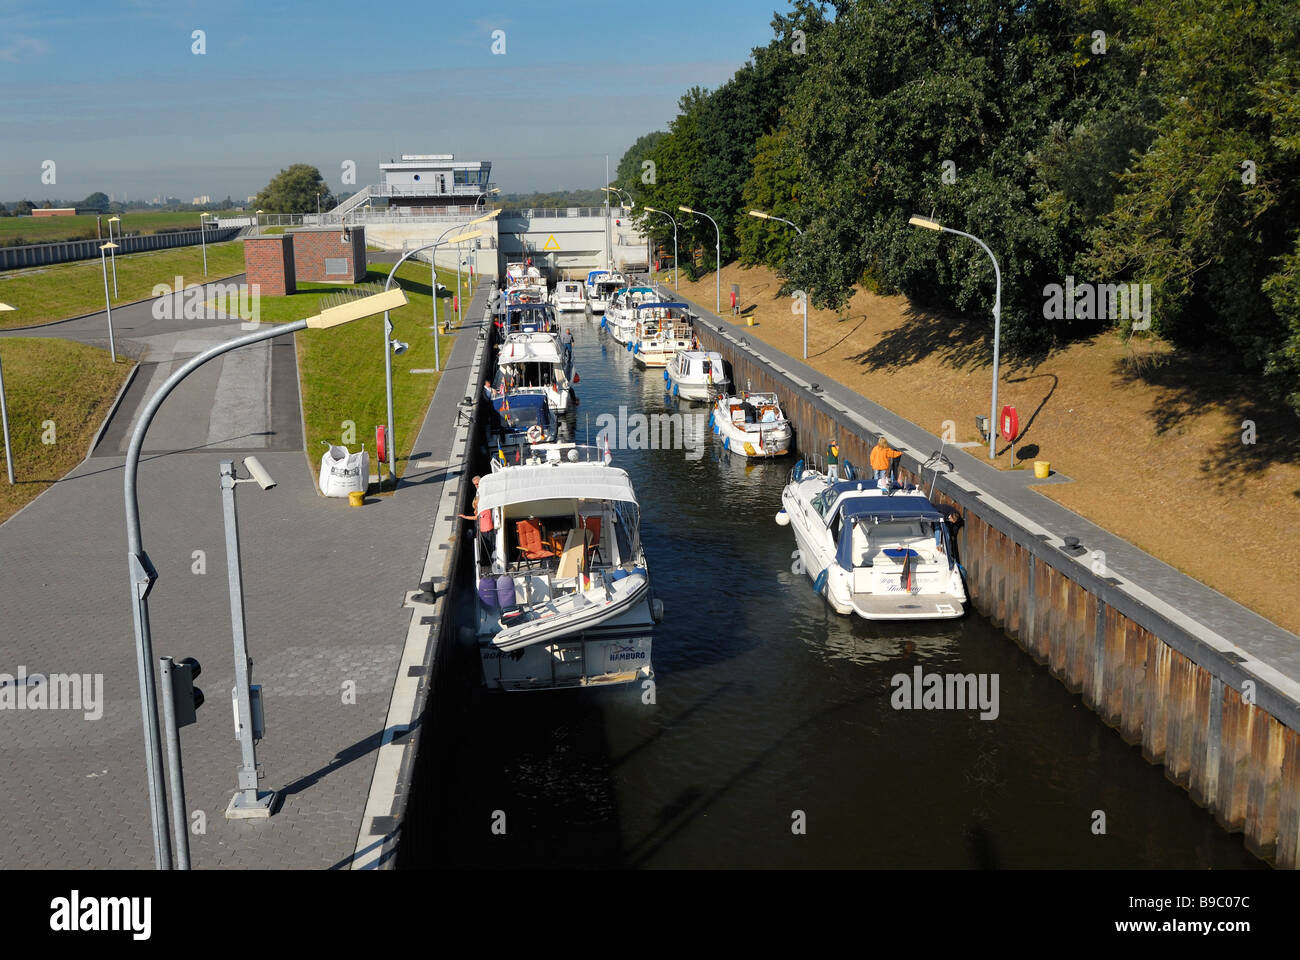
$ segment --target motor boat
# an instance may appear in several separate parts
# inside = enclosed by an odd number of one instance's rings
[[[586,311],[586,299],[584,286],[580,281],[560,280],[551,296],[551,301],[557,311],[563,312],[576,311]]]
[[[695,345],[692,315],[687,304],[676,302],[647,301],[634,305],[634,321],[633,334],[627,346],[633,354],[634,362],[646,368],[665,368],[678,351],[692,349]]]
[[[589,272],[586,284],[586,296],[593,313],[604,313],[610,300],[617,291],[629,285],[627,279],[619,272],[607,270],[595,270]]]
[[[497,466],[479,481],[474,559],[476,585],[476,639],[485,686],[511,691],[572,688],[641,682],[654,676],[651,660],[653,625],[662,619],[663,604],[653,597],[647,563],[639,537],[639,506],[629,476],[592,447],[557,442],[532,446],[526,459],[515,465]]]
[[[946,516],[916,488],[897,488],[892,481],[839,480],[803,466],[799,461],[782,493],[782,510],[776,515],[777,524],[793,529],[800,562],[816,589],[837,613],[873,620],[934,620],[961,617],[967,599]]]
[[[550,408],[560,417],[573,408],[575,398],[572,385],[579,381],[573,369],[573,354],[570,345],[562,342],[555,334],[544,332],[517,332],[507,334],[498,351],[497,366],[492,385],[495,392],[513,397],[530,394],[537,394],[545,397]]]
[[[714,432],[721,439],[724,449],[741,456],[764,458],[784,455],[791,450],[793,430],[782,409],[776,393],[752,393],[748,391],[738,396],[724,395],[718,397],[711,413],[710,422]]]
[[[539,268],[533,265],[531,260],[525,262],[513,262],[506,265],[506,289],[533,288],[540,288],[545,292],[547,284]]]
[[[548,303],[537,301],[518,303],[508,302],[500,319],[494,322],[498,342],[504,342],[510,335],[522,333],[540,333],[559,334],[558,322],[554,307]]]
[[[730,382],[725,371],[725,365],[720,353],[700,350],[680,350],[664,370],[665,388],[671,395],[686,400],[709,401],[726,392]]]
[[[659,298],[657,291],[651,287],[627,287],[618,291],[611,299],[600,324],[618,343],[625,345],[632,339],[635,320],[635,309],[638,304]]]
[[[494,458],[503,462],[521,462],[526,449],[532,445],[557,441],[559,428],[558,419],[551,410],[547,397],[539,393],[502,393],[494,388],[489,388],[493,411],[488,429],[488,446]]]

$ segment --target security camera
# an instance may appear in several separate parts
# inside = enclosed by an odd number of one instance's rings
[[[409,344],[394,339],[391,343],[394,355],[399,356],[405,352],[408,348]]]
[[[266,470],[254,456],[249,456],[244,459],[243,463],[248,470],[251,476],[259,485],[264,490],[274,487],[276,483]]]

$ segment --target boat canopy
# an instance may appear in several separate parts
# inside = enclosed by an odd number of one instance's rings
[[[590,284],[595,283],[598,277],[611,275],[609,270],[591,270],[587,276],[587,283]]]
[[[677,308],[689,311],[689,307],[686,303],[680,302],[643,302],[637,305],[637,310],[643,310],[655,308]]]
[[[869,519],[884,522],[922,520],[940,523],[945,516],[923,496],[895,494],[890,496],[868,496],[849,499],[843,502],[839,511],[844,520]],[[859,482],[841,482],[834,485],[837,493],[859,490]],[[863,489],[870,489],[870,485],[862,481]]]
[[[500,424],[515,432],[524,432],[529,426],[538,425],[549,428],[550,422],[547,399],[543,394],[525,393],[499,396],[493,399],[493,406]]]
[[[574,464],[550,464],[514,466],[483,476],[478,488],[478,510],[482,511],[524,502],[561,499],[622,501],[638,504],[628,475],[624,470],[599,463],[578,463]]]

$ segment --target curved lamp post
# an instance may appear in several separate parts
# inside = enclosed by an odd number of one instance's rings
[[[720,274],[721,268],[720,245],[720,229],[715,220],[704,213],[685,206],[678,206],[680,211],[705,217],[713,224],[717,236],[715,272],[715,313],[720,315]]]
[[[124,466],[124,487],[130,585],[135,633],[137,663],[156,866],[160,869],[172,869],[172,855],[168,837],[168,815],[162,777],[157,691],[154,678],[152,645],[147,598],[158,575],[143,548],[137,491],[138,464],[145,434],[159,407],[176,386],[192,372],[210,360],[243,346],[306,329],[326,329],[403,305],[407,302],[404,292],[398,289],[360,299],[324,310],[319,315],[258,331],[213,347],[191,359],[178,369],[148,401],[132,434]]]
[[[386,438],[389,472],[395,492],[397,485],[395,470],[395,446],[393,438],[393,408],[392,363],[393,350],[391,337],[394,330],[387,309],[384,313],[385,363],[387,413]],[[435,241],[403,253],[402,257],[394,264],[385,283],[385,291],[391,288],[397,269],[414,254],[426,250],[435,250],[430,259],[436,261],[436,248],[444,243],[454,244],[478,238],[484,233],[480,230],[462,233],[450,238],[445,237],[451,230],[464,228],[493,219],[500,214],[501,210],[496,210],[478,219],[450,227]],[[437,286],[435,278],[432,290],[436,307]],[[435,339],[437,334],[435,317]],[[436,265],[433,273],[436,279]]]
[[[115,251],[116,247],[110,248],[110,259],[112,264],[113,284],[113,295],[115,299],[119,297],[115,263]],[[120,216],[115,215],[108,220],[110,235],[109,239],[110,245],[113,241],[113,224],[121,222]],[[118,237],[121,238],[121,229],[119,225],[119,229]]]
[[[206,212],[200,213],[200,224],[201,240],[203,252],[204,276],[208,277],[208,267],[206,255],[206,218],[210,215]]]
[[[937,220],[913,214],[909,219],[909,225],[955,234],[975,241],[989,256],[993,263],[995,274],[996,290],[993,314],[995,325],[994,333],[992,394],[989,423],[989,460],[995,459],[998,416],[998,380],[1000,333],[1000,294],[1001,290],[1000,271],[997,260],[987,245],[976,236],[941,225]]]
[[[116,364],[115,348],[111,310],[111,302],[108,289],[108,271],[106,259],[106,251],[116,250],[117,245],[111,242],[100,246],[106,303],[106,312],[109,331],[110,349],[112,360]]]
[[[762,211],[748,210],[750,216],[760,219],[780,222],[790,226],[802,237],[803,231],[795,224],[789,220],[772,215]],[[807,334],[808,330],[807,303],[805,298],[803,313],[803,359],[808,359]]]
[[[678,278],[679,274],[678,261],[677,234],[677,222],[669,213],[649,206],[643,206],[643,210],[647,212],[660,214],[669,218],[673,226],[674,254],[674,290],[678,291]]]

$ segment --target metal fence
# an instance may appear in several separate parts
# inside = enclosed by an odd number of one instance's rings
[[[100,258],[100,248],[106,241],[102,239],[91,239],[55,243],[0,247],[0,270],[7,270]],[[196,229],[181,232],[120,237],[115,239],[118,254],[128,254],[152,250],[197,245],[202,242],[200,231]],[[206,231],[208,244],[232,239],[239,231],[239,227],[217,228],[208,227]]]

